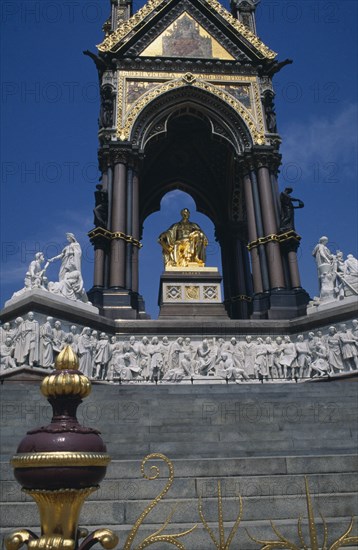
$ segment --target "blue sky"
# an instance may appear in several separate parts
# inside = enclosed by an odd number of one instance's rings
[[[2,32],[1,63],[2,80],[1,87],[1,252],[2,274],[1,304],[22,286],[26,269],[36,251],[43,250],[48,258],[55,255],[64,247],[66,230],[73,232],[83,247],[83,271],[86,288],[92,287],[93,253],[86,233],[92,228],[95,185],[98,181],[97,162],[97,122],[99,106],[96,70],[92,62],[82,54],[83,49],[93,50],[102,39],[101,27],[109,13],[110,0],[69,0],[13,1],[4,0],[0,7]],[[290,184],[294,189],[294,195],[305,201],[305,208],[297,212],[296,229],[302,236],[299,258],[303,286],[312,296],[317,293],[317,276],[311,252],[319,237],[327,234],[331,249],[357,255],[358,226],[357,221],[357,24],[358,1],[354,0],[262,0],[257,12],[258,34],[267,45],[279,53],[278,59],[292,58],[295,62],[275,76],[277,122],[282,141],[283,164],[279,180],[281,189]],[[220,265],[220,250],[214,240],[213,227],[209,220],[195,211],[195,204],[191,198],[175,191],[163,198],[161,211],[149,217],[144,224],[143,248],[140,253],[140,289],[152,318],[158,316],[156,306],[162,262],[160,248],[156,241],[159,233],[179,218],[178,212],[185,205],[192,211],[192,219],[201,225],[209,237],[208,265]],[[48,272],[50,279],[56,280],[58,265],[53,265]],[[135,2],[136,10],[142,4]]]

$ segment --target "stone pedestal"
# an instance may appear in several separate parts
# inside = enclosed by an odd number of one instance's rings
[[[228,319],[227,313],[222,302],[221,291],[221,285],[222,277],[216,268],[205,267],[199,268],[195,266],[194,268],[171,268],[162,273],[160,282],[159,299],[158,303],[160,307],[159,319],[167,318],[186,317],[206,317]]]

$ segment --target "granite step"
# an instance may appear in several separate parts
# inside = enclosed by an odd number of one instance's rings
[[[113,500],[89,501],[84,504],[81,516],[81,525],[102,524],[124,524],[133,525],[141,512],[150,504],[151,500],[140,500],[119,501]],[[306,514],[306,497],[297,495],[278,495],[273,498],[269,496],[253,497],[244,497],[245,519],[256,520],[261,520],[269,515],[269,519],[288,519]],[[171,510],[175,508],[175,516],[174,520],[178,523],[189,523],[193,521],[198,522],[198,498],[180,500],[165,498],[151,512],[150,517],[144,518],[144,524],[148,523],[160,525]],[[319,494],[312,497],[314,507],[318,507],[323,510],[326,517],[337,517],[346,518],[352,516],[358,508],[358,493],[336,493],[334,494]],[[19,517],[22,525],[34,525],[39,521],[37,507],[32,503],[28,502],[14,503],[1,503],[0,508],[2,523],[8,527],[19,527]],[[239,510],[238,498],[226,497],[223,501],[223,513],[227,521],[235,521]],[[202,500],[207,521],[213,522],[217,520],[218,508],[217,498],[208,497]]]

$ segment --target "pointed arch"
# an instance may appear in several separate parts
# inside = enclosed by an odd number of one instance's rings
[[[190,86],[182,78],[159,86],[146,95],[135,105],[126,118],[125,126],[119,133],[120,139],[129,139],[139,150],[144,150],[145,146],[152,137],[166,131],[168,121],[175,112],[186,110],[198,116],[206,118],[210,124],[213,136],[228,141],[233,147],[237,154],[251,148],[255,144],[263,144],[264,136],[257,128],[252,116],[247,109],[234,98],[224,91],[220,90],[211,83],[200,80],[194,80]]]

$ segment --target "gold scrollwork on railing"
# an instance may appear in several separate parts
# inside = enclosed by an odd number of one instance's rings
[[[217,483],[218,497],[218,518],[219,538],[218,542],[213,531],[206,520],[203,513],[203,506],[202,499],[203,498],[199,497],[199,502],[198,506],[199,514],[201,520],[204,526],[215,546],[219,550],[229,550],[234,537],[239,527],[242,516],[243,507],[242,498],[240,495],[238,496],[239,500],[239,513],[235,521],[233,526],[227,539],[225,540],[224,522],[222,501],[221,484],[220,479]]]
[[[329,546],[327,545],[328,533],[327,523],[322,514],[320,514],[323,525],[323,541],[321,546],[318,541],[317,530],[314,516],[311,497],[309,490],[308,480],[305,475],[305,483],[306,501],[310,542],[309,546],[305,543],[302,530],[302,517],[300,516],[298,520],[298,533],[300,544],[298,545],[288,539],[277,529],[271,520],[271,526],[278,539],[276,540],[264,540],[256,539],[247,532],[248,536],[255,542],[261,545],[261,550],[269,550],[279,548],[289,550],[301,550],[302,548],[306,550],[337,550],[342,547],[358,544],[358,537],[354,536],[349,536],[353,527],[353,517],[345,532],[339,537]]]
[[[164,455],[160,453],[154,453],[145,457],[141,464],[141,471],[142,475],[145,479],[152,480],[158,479],[160,472],[158,465],[152,465],[150,469],[153,474],[149,475],[145,472],[145,466],[149,460],[161,460],[168,466],[168,479],[163,489],[151,502],[145,509],[139,517],[132,528],[126,540],[123,550],[131,550],[133,542],[143,521],[153,509],[162,499],[169,490],[172,485],[174,478],[174,467],[172,462]],[[190,529],[180,533],[174,534],[162,534],[169,523],[174,514],[174,510],[172,510],[164,522],[163,526],[154,533],[146,537],[136,548],[136,550],[141,550],[155,543],[165,542],[177,547],[181,550],[185,550],[184,546],[178,539],[187,535],[195,529],[196,525]]]

